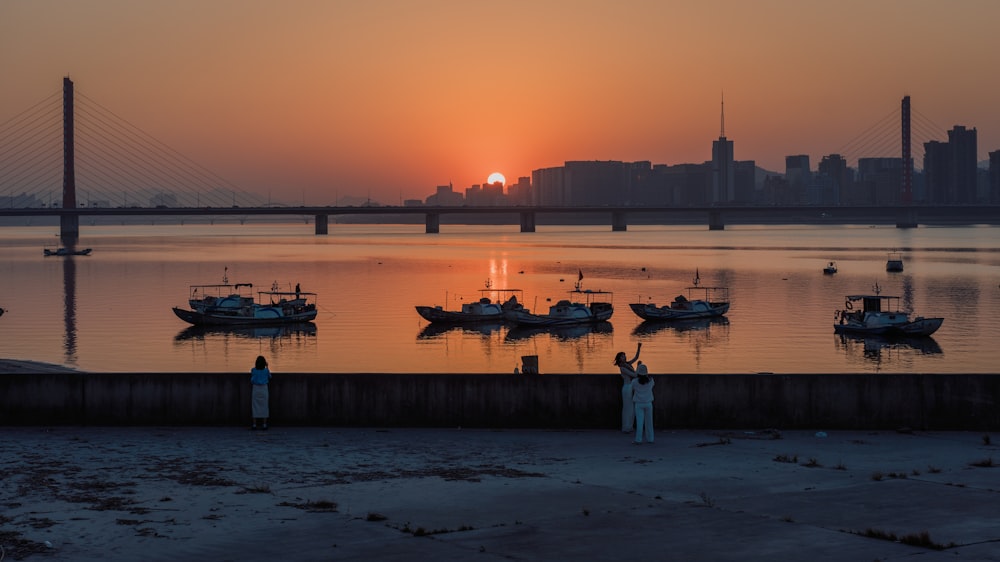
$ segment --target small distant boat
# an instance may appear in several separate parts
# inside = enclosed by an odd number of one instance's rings
[[[909,313],[898,310],[901,297],[881,295],[877,283],[872,294],[847,295],[845,302],[845,308],[835,312],[834,332],[840,334],[864,334],[899,337],[929,336],[939,329],[943,322],[943,317],[928,318],[917,316],[911,319]],[[853,303],[859,303],[860,307],[856,309]]]
[[[92,250],[91,248],[87,248],[78,250],[73,250],[63,247],[55,249],[45,248],[43,250],[44,256],[70,256],[77,255],[86,256],[91,254]]]
[[[687,295],[678,295],[668,305],[658,306],[654,303],[630,303],[630,308],[637,316],[647,321],[670,321],[720,317],[727,313],[730,307],[728,287],[709,287],[700,285],[700,277],[697,271],[692,286],[687,287]]]
[[[886,264],[886,272],[902,272],[904,269],[902,258],[898,252],[890,252]]]
[[[1,308],[0,309],[0,316],[1,316],[6,312],[5,309]]]
[[[831,261],[823,268],[823,274],[831,275],[837,273],[837,267],[835,262]]]
[[[492,289],[489,281],[486,288],[480,290],[480,298],[473,302],[463,303],[460,310],[446,310],[441,306],[428,306],[416,305],[416,310],[421,317],[430,322],[452,324],[491,322],[502,322],[505,310],[523,308],[518,298],[524,299],[521,289]]]
[[[613,313],[613,293],[609,291],[582,289],[583,275],[581,271],[574,290],[569,292],[571,298],[559,300],[556,304],[550,306],[547,314],[534,314],[524,307],[505,311],[504,319],[519,326],[534,326],[539,327],[562,326],[585,324],[596,324],[609,320]]]
[[[190,285],[189,310],[173,306],[173,312],[182,320],[196,326],[267,326],[287,324],[298,324],[314,320],[318,313],[316,306],[317,293],[298,291],[279,291],[274,285],[270,291],[258,291],[255,298],[251,296],[252,284],[239,284],[233,285],[224,284],[220,285]],[[220,297],[213,293],[224,289],[231,286],[234,292]]]

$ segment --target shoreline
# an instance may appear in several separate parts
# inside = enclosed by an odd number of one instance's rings
[[[42,373],[84,373],[84,371],[62,365],[29,360],[10,359],[0,358],[0,374]]]
[[[8,559],[88,560],[482,560],[620,560],[624,551],[641,560],[663,559],[665,544],[676,560],[895,560],[913,556],[960,561],[994,559],[1000,539],[996,469],[984,459],[1000,459],[1000,448],[980,432],[709,430],[657,430],[655,444],[632,445],[633,436],[615,430],[559,430],[371,428],[291,428],[278,425],[265,432],[239,428],[198,427],[178,428],[51,427],[5,428],[0,485],[0,541]]]

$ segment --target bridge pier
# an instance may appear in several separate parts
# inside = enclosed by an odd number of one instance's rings
[[[534,212],[520,212],[520,232],[535,232],[536,228],[536,217]]]
[[[315,235],[328,235],[328,215],[319,215],[315,215]]]
[[[725,227],[723,219],[722,212],[717,210],[709,211],[709,230],[724,230]]]
[[[612,232],[622,232],[627,230],[627,214],[623,211],[613,211],[612,214]]]
[[[901,209],[897,216],[896,228],[902,229],[905,228],[914,228],[918,227],[918,214],[916,208],[908,207],[910,208]]]
[[[427,213],[425,216],[425,233],[430,234],[434,234],[439,233],[440,229],[440,213]]]

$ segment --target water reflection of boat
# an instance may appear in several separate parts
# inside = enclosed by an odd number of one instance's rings
[[[175,341],[195,340],[203,339],[207,336],[216,335],[231,335],[236,337],[252,339],[276,338],[292,336],[304,336],[311,337],[316,335],[317,326],[309,321],[304,323],[263,326],[191,326],[178,333],[175,337]]]
[[[502,326],[502,322],[453,323],[438,323],[432,322],[424,327],[417,336],[417,339],[430,339],[439,337],[450,331],[456,331],[476,335],[488,336],[500,330]]]
[[[714,326],[724,326],[729,324],[729,319],[723,315],[718,317],[678,320],[669,322],[653,321],[642,321],[633,331],[633,335],[647,335],[656,333],[665,330],[679,332],[703,330],[707,330]]]
[[[924,355],[934,355],[943,353],[939,344],[931,336],[911,337],[889,337],[877,335],[869,335],[847,334],[837,334],[840,346],[848,350],[862,346],[866,356],[877,357],[883,349],[914,350]]]
[[[591,334],[608,334],[613,332],[613,326],[608,320],[596,323],[584,324],[541,326],[516,326],[509,329],[505,337],[505,341],[513,341],[527,339],[539,334],[549,334],[559,340],[567,340],[576,339]]]

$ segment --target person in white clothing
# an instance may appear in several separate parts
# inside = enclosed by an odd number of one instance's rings
[[[633,399],[635,414],[635,444],[641,444],[645,438],[646,443],[654,443],[653,414],[653,388],[655,383],[649,375],[646,366],[640,361],[637,367],[637,377],[633,385]]]
[[[641,348],[641,343],[639,341],[635,355],[631,360],[626,360],[627,356],[624,351],[618,352],[614,360],[614,364],[619,367],[623,385],[621,390],[622,398],[622,433],[628,433],[632,431],[635,419],[635,415],[633,403],[633,395],[632,386],[637,374],[633,365],[638,359]]]

